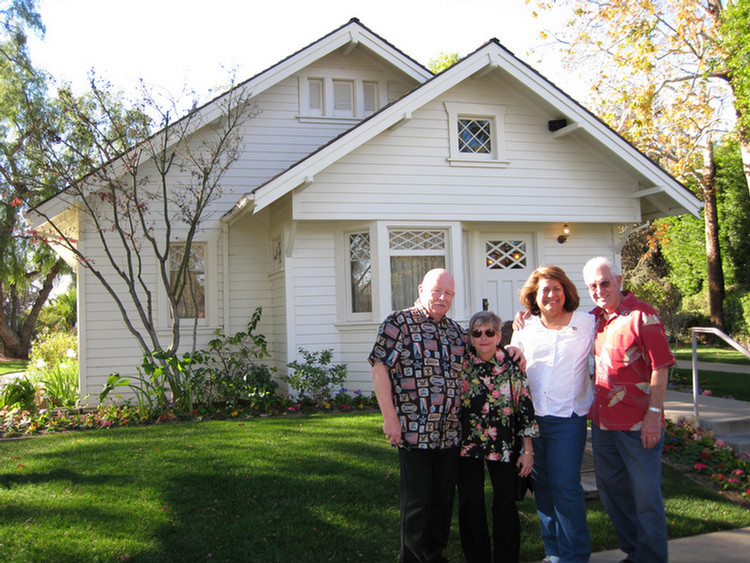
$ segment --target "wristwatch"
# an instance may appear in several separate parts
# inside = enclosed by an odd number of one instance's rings
[[[662,409],[657,407],[649,406],[648,409],[649,411],[657,413],[662,413]]]

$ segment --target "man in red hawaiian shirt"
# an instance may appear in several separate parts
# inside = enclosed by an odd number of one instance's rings
[[[592,438],[598,491],[617,533],[620,547],[627,556],[624,563],[667,563],[667,537],[665,513],[661,490],[661,455],[664,438],[664,421],[663,408],[669,368],[675,361],[668,344],[662,322],[653,308],[627,291],[620,291],[622,278],[610,260],[600,257],[589,261],[583,269],[584,280],[592,299],[597,306],[592,312],[596,318],[596,372],[594,386],[595,396],[589,415],[592,422]]]

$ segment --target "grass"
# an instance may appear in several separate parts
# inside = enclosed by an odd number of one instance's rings
[[[4,375],[8,373],[19,372],[25,371],[28,363],[28,361],[22,360],[17,360],[15,361],[4,361],[0,362],[0,375]]]
[[[6,563],[170,562],[367,562],[380,563],[398,560],[399,474],[396,452],[383,440],[379,414],[274,417],[241,421],[219,421],[161,425],[48,435],[26,440],[0,441],[0,550]],[[750,513],[665,466],[665,495],[670,537],[681,537],[750,525]],[[522,522],[522,560],[541,560],[543,553],[533,501],[528,499],[519,505]],[[614,532],[598,500],[588,502],[593,551],[616,548]],[[447,556],[453,561],[462,561],[455,516]]]
[[[703,362],[716,362],[734,364],[746,365],[750,366],[750,359],[740,352],[731,348],[726,348],[699,344],[697,347],[698,357],[698,361]],[[681,343],[678,348],[674,351],[675,357],[679,360],[692,361],[692,348],[691,343]]]
[[[750,402],[750,374],[745,374],[718,372],[699,370],[698,373],[699,389],[702,391],[710,390],[712,396],[721,397],[732,397],[738,400]],[[677,388],[692,390],[692,370],[679,369],[675,369],[670,378],[670,383]]]

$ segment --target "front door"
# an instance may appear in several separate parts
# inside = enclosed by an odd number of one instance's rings
[[[493,311],[500,316],[503,322],[512,320],[515,312],[522,308],[519,299],[520,290],[533,270],[535,265],[533,237],[532,233],[482,233],[480,237],[480,247],[482,259],[482,283],[480,296],[482,308]]]

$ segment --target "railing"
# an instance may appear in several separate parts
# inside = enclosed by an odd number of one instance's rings
[[[749,351],[719,329],[711,327],[691,327],[692,337],[692,375],[693,393],[694,415],[697,420],[699,408],[698,407],[699,388],[697,362],[697,333],[713,334],[721,338],[727,343],[750,359],[750,351]]]

